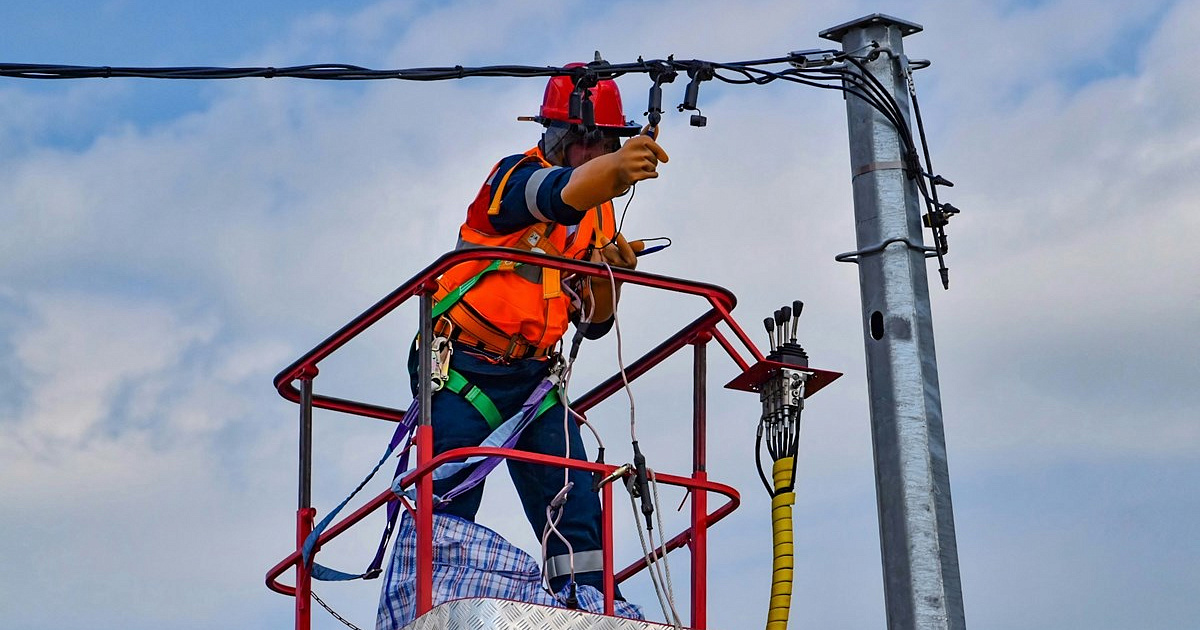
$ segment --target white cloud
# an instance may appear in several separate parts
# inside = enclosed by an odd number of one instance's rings
[[[131,408],[138,409],[147,404],[146,396],[155,396],[157,388],[142,389],[135,385],[161,372],[177,367],[189,347],[212,337],[211,325],[184,323],[163,308],[150,304],[121,304],[107,297],[96,300],[77,295],[34,297],[31,301],[33,328],[16,341],[14,359],[22,363],[33,392],[21,425],[29,435],[45,438],[49,442],[75,446],[88,439],[114,410],[115,399],[131,384]]]
[[[289,475],[228,458],[242,449],[226,444],[228,434],[251,440],[247,452],[266,458],[279,455],[282,435],[271,427],[248,426],[248,420],[261,414],[266,375],[259,373],[263,355],[281,361],[279,344],[261,340],[254,362],[239,360],[211,316],[184,314],[154,299],[76,292],[36,294],[23,298],[20,322],[4,330],[5,361],[18,365],[26,397],[0,426],[0,452],[6,483],[0,485],[0,499],[7,505],[3,554],[18,572],[10,572],[2,587],[18,604],[5,611],[12,621],[33,628],[54,619],[69,624],[92,622],[96,611],[112,606],[137,614],[142,622],[163,624],[182,613],[199,624],[245,608],[258,579],[230,580],[230,574],[265,566],[282,550],[246,544],[245,529],[287,528],[287,499],[276,505],[277,490]],[[185,574],[188,592],[207,591],[212,598],[178,597]],[[76,575],[86,578],[87,588],[74,581]],[[273,504],[272,513],[258,511]]]
[[[1193,336],[1182,333],[1200,320],[1200,303],[1193,279],[1200,273],[1200,258],[1187,254],[1200,226],[1191,208],[1197,185],[1185,174],[1200,166],[1200,146],[1190,140],[1200,132],[1194,115],[1168,115],[1197,86],[1193,76],[1180,74],[1162,52],[1177,47],[1177,25],[1196,21],[1182,5],[1164,17],[1141,52],[1140,74],[1099,79],[1075,91],[1065,91],[1051,73],[1034,86],[1033,95],[1014,110],[973,121],[963,116],[948,139],[951,157],[941,168],[961,185],[950,195],[966,212],[950,229],[956,284],[948,319],[938,314],[944,367],[967,372],[942,376],[949,401],[975,428],[963,435],[969,447],[1009,454],[1014,445],[1049,458],[1067,453],[1188,450],[1200,442],[1192,419],[1197,403],[1187,384],[1198,375],[1192,357],[1198,349]],[[965,394],[955,397],[953,385]]]

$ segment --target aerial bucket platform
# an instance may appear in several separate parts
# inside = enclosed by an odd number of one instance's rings
[[[707,628],[707,554],[710,528],[738,507],[741,497],[735,488],[707,479],[707,349],[714,340],[739,368],[738,376],[726,387],[754,392],[787,391],[801,401],[841,375],[764,356],[730,314],[737,301],[730,291],[714,285],[613,267],[611,274],[622,283],[697,297],[708,309],[654,348],[570,403],[573,411],[582,414],[689,345],[693,358],[691,427],[692,443],[692,470],[683,476],[654,472],[655,482],[688,489],[690,524],[680,532],[654,548],[648,555],[651,562],[685,546],[690,551],[690,613],[681,625],[699,630]],[[427,411],[432,393],[428,379],[421,379],[419,418],[415,424],[416,467],[387,489],[320,533],[312,553],[397,497],[394,491],[415,491],[415,505],[408,504],[416,528],[416,619],[405,629],[424,630],[455,628],[519,630],[574,628],[648,629],[672,626],[614,616],[613,588],[648,567],[648,558],[640,557],[618,570],[613,548],[614,482],[600,486],[605,594],[603,615],[492,598],[469,598],[437,603],[432,597],[433,519],[432,471],[445,462],[481,455],[595,472],[610,480],[627,473],[627,467],[492,447],[459,448],[433,457],[432,429]],[[300,630],[311,628],[312,566],[302,560],[304,544],[314,529],[315,510],[311,505],[312,411],[317,408],[386,421],[413,423],[404,410],[315,393],[314,386],[321,362],[413,297],[419,300],[421,338],[432,339],[432,295],[437,287],[436,278],[456,265],[476,261],[506,260],[590,276],[607,276],[611,271],[602,265],[503,248],[478,248],[447,253],[276,375],[274,383],[281,396],[300,405],[299,486],[295,550],[266,573],[267,588],[295,598],[295,627]],[[798,375],[804,386],[797,390],[770,386],[770,380]],[[420,374],[430,374],[429,353],[422,352]],[[296,576],[292,586],[279,581],[288,570]]]

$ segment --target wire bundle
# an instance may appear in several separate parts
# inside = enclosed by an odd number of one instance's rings
[[[456,66],[395,69],[374,69],[348,64],[313,64],[283,67],[134,67],[1,63],[0,76],[31,79],[145,78],[183,80],[205,80],[259,78],[286,78],[351,81],[375,80],[436,81],[483,77],[532,78],[570,75],[578,85],[594,85],[596,80],[635,74],[647,74],[652,81],[649,112],[653,120],[661,116],[661,86],[682,72],[691,78],[678,111],[697,110],[699,85],[709,79],[737,85],[764,85],[778,80],[824,89],[837,90],[864,101],[886,118],[899,134],[903,147],[903,158],[908,175],[915,180],[927,210],[923,221],[932,230],[943,286],[948,287],[948,272],[943,259],[948,250],[944,226],[960,210],[938,200],[936,186],[954,184],[933,173],[911,71],[927,66],[929,62],[911,62],[902,55],[897,55],[875,41],[858,51],[817,50],[792,52],[785,56],[733,62],[715,62],[700,60],[655,59],[615,64],[599,59],[586,65],[577,67],[502,65],[472,67]],[[921,151],[899,103],[864,65],[884,53],[900,64],[912,100]],[[693,114],[692,125],[703,126],[707,118]],[[784,69],[769,68],[786,64]]]

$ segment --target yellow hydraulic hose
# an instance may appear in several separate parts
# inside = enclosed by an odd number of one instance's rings
[[[772,500],[773,561],[772,584],[767,624],[767,630],[786,630],[789,617],[794,571],[792,507],[795,499],[794,491],[779,492],[780,488],[793,488],[793,457],[785,457],[774,462],[773,475],[775,490]]]

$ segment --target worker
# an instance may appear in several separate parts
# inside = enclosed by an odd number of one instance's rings
[[[637,263],[634,248],[617,230],[612,201],[639,181],[658,177],[658,165],[669,158],[651,134],[626,121],[618,88],[613,80],[598,80],[580,108],[591,106],[594,126],[570,116],[570,99],[577,86],[570,76],[550,78],[538,116],[529,118],[545,126],[539,145],[524,153],[505,157],[491,170],[468,211],[459,232],[459,248],[503,246],[634,269]],[[434,393],[431,409],[435,454],[480,444],[495,428],[464,390],[479,389],[504,419],[513,416],[555,365],[570,320],[585,338],[599,338],[612,327],[615,291],[608,278],[567,277],[556,270],[529,265],[504,266],[485,272],[489,260],[462,264],[440,276],[436,301],[441,304],[463,286],[470,285],[434,323],[435,335],[449,339],[452,350],[448,364],[469,384],[455,392],[449,386]],[[598,496],[593,490],[590,473],[570,471],[572,485],[555,528],[569,544],[547,533],[547,508],[565,486],[561,468],[511,461],[507,465],[534,535],[546,542],[545,577],[556,594],[568,584],[573,567],[576,584],[602,589],[601,517]],[[531,422],[515,445],[516,449],[582,460],[587,459],[576,421],[565,422],[561,400]],[[483,494],[482,482],[439,507],[436,512],[474,521]],[[471,473],[469,469],[434,483],[434,495],[440,497],[458,486]],[[414,351],[409,362],[416,394],[418,354]]]

